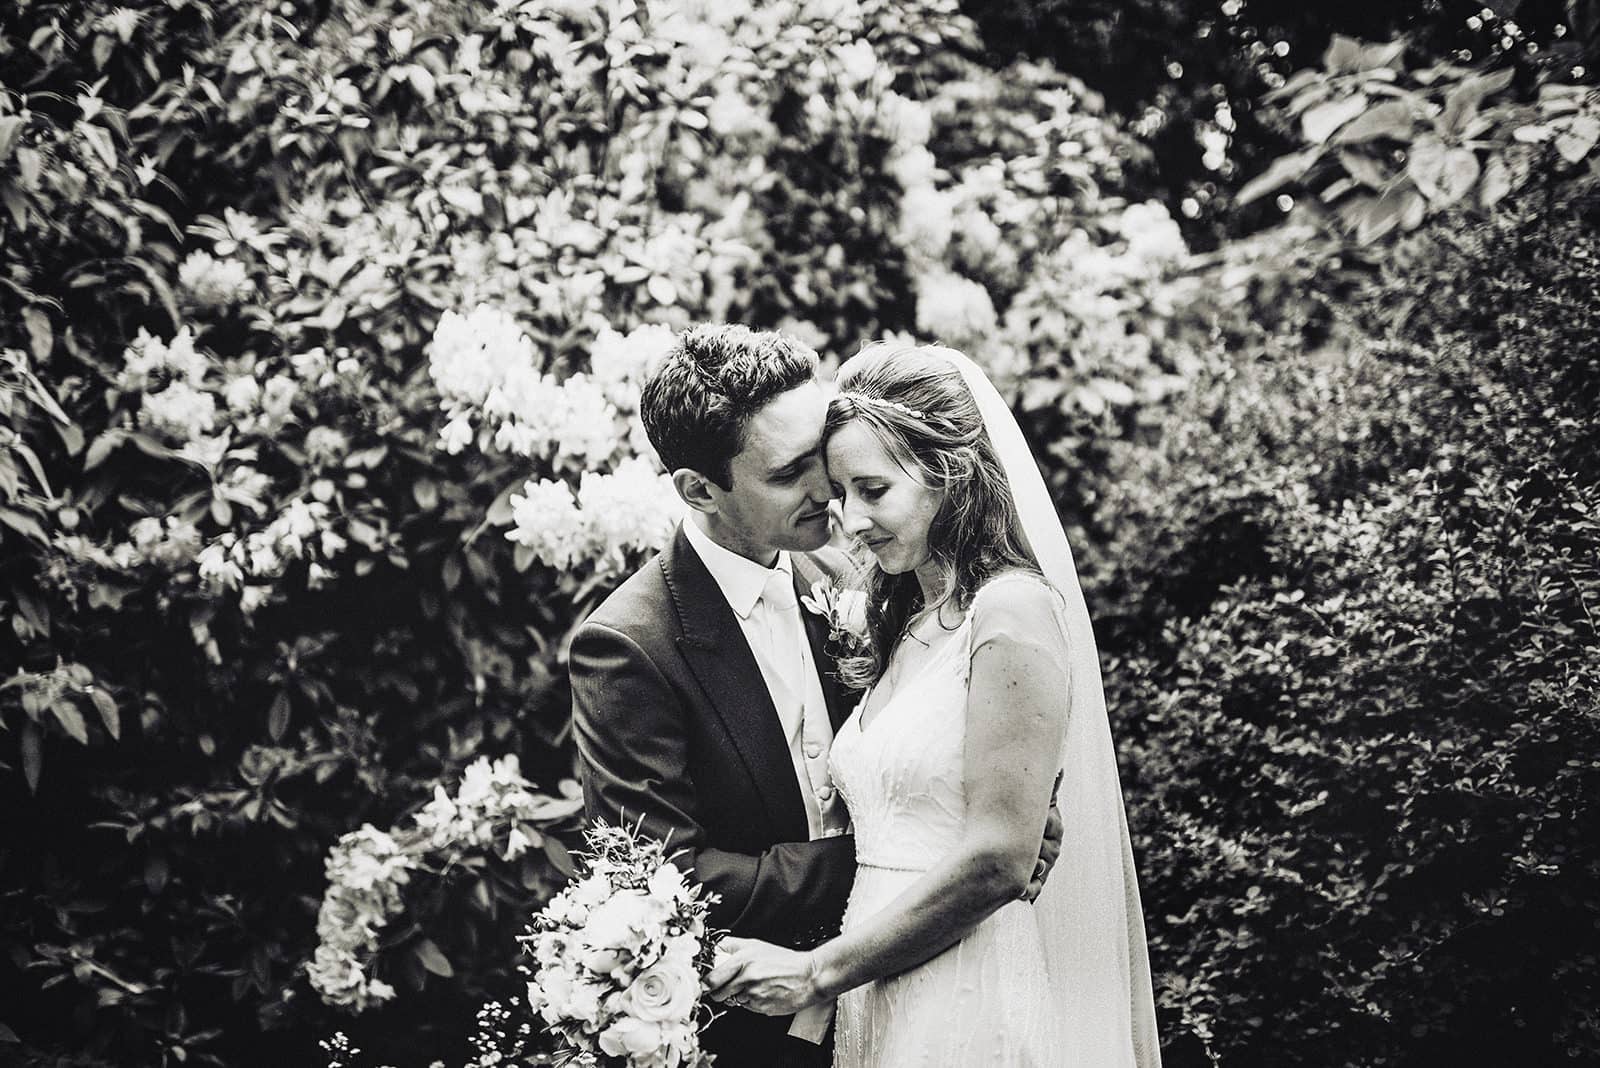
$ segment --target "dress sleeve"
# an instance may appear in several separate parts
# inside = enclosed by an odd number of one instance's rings
[[[1014,573],[992,580],[976,593],[969,612],[969,636],[967,667],[970,672],[970,659],[984,646],[994,641],[1005,640],[1039,650],[1047,662],[1065,673],[1068,669],[1068,648],[1061,616],[1063,602],[1058,592],[1041,578],[1026,573]]]

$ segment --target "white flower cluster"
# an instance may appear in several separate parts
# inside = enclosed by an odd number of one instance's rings
[[[532,784],[521,775],[518,757],[509,754],[492,763],[483,757],[467,768],[454,798],[442,786],[436,786],[434,796],[415,817],[416,825],[431,848],[499,848],[499,835],[505,835],[502,859],[514,860],[530,847],[538,847],[543,840],[530,824],[565,818],[581,808],[581,799],[533,793]]]
[[[1126,206],[1118,221],[1118,229],[1127,243],[1127,255],[1154,267],[1163,266],[1179,262],[1189,255],[1189,249],[1176,222],[1162,202],[1152,201]]]
[[[317,925],[319,944],[307,969],[311,985],[326,1004],[358,1012],[394,997],[392,986],[369,975],[364,966],[377,951],[379,931],[402,909],[401,892],[418,863],[403,846],[387,833],[368,825],[340,837],[325,863],[329,885],[319,911]]]
[[[248,615],[271,598],[271,581],[281,576],[289,560],[309,559],[307,579],[311,588],[318,588],[333,576],[327,565],[348,546],[347,539],[329,527],[332,512],[327,504],[314,499],[296,498],[287,502],[267,526],[242,537],[229,530],[197,553],[198,576],[211,592],[242,588],[240,607]],[[247,501],[263,499],[269,487],[265,476],[248,468],[236,468],[229,476],[230,496]]]
[[[554,897],[536,917],[523,941],[536,963],[533,980],[528,986],[528,1003],[580,1061],[591,1063],[602,1054],[632,1068],[674,1068],[706,1064],[699,1045],[706,905],[658,843],[639,843],[612,827],[591,832],[591,845],[604,840],[588,873]]]
[[[602,386],[587,374],[577,373],[562,381],[541,372],[533,345],[507,313],[482,303],[466,316],[448,310],[441,318],[429,347],[430,372],[440,391],[449,420],[441,432],[442,447],[454,455],[475,439],[474,420],[493,431],[489,438],[496,451],[570,461],[580,470],[605,463],[616,451],[624,433],[619,413],[607,398]]]
[[[972,347],[975,343],[989,340],[996,330],[998,319],[991,297],[984,285],[939,266],[930,266],[917,275],[915,282],[917,297],[917,325],[926,335],[956,347]]]
[[[949,263],[954,236],[975,229],[995,229],[988,217],[970,207],[963,213],[961,191],[938,187],[941,173],[927,145],[932,133],[932,114],[927,105],[887,91],[878,99],[877,121],[893,143],[888,167],[902,188],[897,237],[907,253],[917,295],[917,325],[920,333],[957,347],[977,348],[992,337],[999,324],[992,297],[984,285],[955,271]]]
[[[597,573],[614,574],[624,572],[630,553],[663,547],[682,514],[683,506],[668,476],[657,471],[647,459],[633,456],[621,462],[612,473],[584,472],[575,496],[567,482],[546,479],[526,482],[523,493],[511,495],[513,529],[507,532],[507,538],[531,550],[535,558],[560,571],[580,565]]]
[[[455,798],[438,786],[434,797],[414,818],[414,828],[398,833],[380,831],[368,825],[341,837],[326,862],[328,885],[319,911],[317,927],[319,944],[307,969],[313,986],[325,1003],[358,1012],[395,996],[391,986],[369,975],[368,967],[378,947],[378,931],[402,909],[401,893],[414,871],[430,869],[429,859],[442,851],[497,846],[501,835],[507,836],[503,856],[509,860],[542,841],[533,823],[549,823],[569,817],[581,808],[580,797],[540,795],[521,774],[517,757],[509,755],[493,762],[482,756],[467,769]]]
[[[649,374],[674,344],[676,336],[672,328],[659,324],[644,324],[624,335],[606,326],[601,329],[589,353],[589,373],[609,400],[622,412],[635,412],[638,407],[640,389]]]
[[[209,360],[195,349],[195,336],[189,327],[182,327],[170,342],[163,342],[141,327],[135,339],[124,352],[124,367],[120,385],[126,391],[147,390],[162,380],[202,381],[209,366]]]
[[[110,555],[118,567],[129,568],[142,563],[150,563],[171,569],[183,568],[195,559],[201,548],[201,536],[194,524],[173,515],[163,518],[145,517],[135,521],[128,530],[131,541],[114,546]]]
[[[218,259],[203,250],[197,250],[189,255],[179,267],[179,283],[194,303],[202,307],[225,307],[247,299],[254,291],[245,264],[235,259]]]
[[[204,382],[210,361],[195,349],[195,338],[189,327],[182,327],[170,342],[163,342],[142,328],[124,353],[124,366],[119,384],[125,391],[143,391],[139,420],[141,424],[181,444],[203,437],[215,428],[218,411],[215,397],[205,389]]]

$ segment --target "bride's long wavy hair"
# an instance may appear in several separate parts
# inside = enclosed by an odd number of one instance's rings
[[[948,605],[965,612],[982,583],[1001,572],[1020,568],[1039,573],[1037,562],[1023,537],[1010,489],[976,403],[956,367],[928,348],[881,342],[868,345],[842,365],[825,423],[824,446],[839,429],[856,421],[865,425],[901,465],[944,494],[928,533],[928,550],[944,575],[942,591],[933,603],[926,605],[914,572],[891,575],[872,562],[864,575],[868,631],[865,653],[840,661],[840,675],[847,684],[861,689],[876,682],[886,669],[890,653],[915,615],[926,610],[940,612]]]

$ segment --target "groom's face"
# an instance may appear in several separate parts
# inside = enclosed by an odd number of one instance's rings
[[[717,509],[714,521],[721,541],[757,560],[779,550],[806,552],[819,548],[828,541],[830,489],[822,456],[821,440],[828,402],[821,385],[813,380],[777,396],[748,421],[743,449],[731,460],[731,489],[708,487]]]

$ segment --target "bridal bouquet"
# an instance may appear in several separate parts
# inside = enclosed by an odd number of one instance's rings
[[[666,845],[617,827],[600,825],[587,832],[588,855],[578,877],[539,912],[519,940],[534,962],[527,995],[532,1010],[543,1019],[560,1042],[561,1064],[599,1068],[703,1068],[713,1061],[700,1047],[699,1032],[711,1015],[701,999],[716,944],[706,927],[708,900],[668,858]]]

